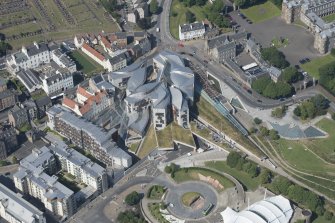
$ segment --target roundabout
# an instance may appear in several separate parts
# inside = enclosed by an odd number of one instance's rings
[[[205,217],[211,210],[217,206],[217,199],[218,195],[216,191],[209,185],[205,183],[198,181],[189,181],[184,183],[178,184],[169,189],[165,198],[165,203],[169,204],[168,209],[170,213],[177,217],[181,219],[199,219]],[[187,206],[186,200],[190,203]],[[188,198],[184,201],[183,203],[183,198]]]

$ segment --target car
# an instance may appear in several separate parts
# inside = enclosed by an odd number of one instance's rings
[[[10,175],[10,172],[6,172],[5,174],[6,176]]]
[[[262,103],[262,100],[259,99],[256,101]]]
[[[187,152],[187,156],[191,156],[193,155],[189,152],[188,154]]]
[[[300,66],[299,65],[295,65],[295,68],[299,70],[300,68]]]
[[[285,98],[281,98],[278,100],[282,101],[285,101]]]
[[[207,64],[209,62],[207,60],[203,60],[203,62]]]
[[[300,59],[302,60],[299,60],[300,65],[301,64],[305,64],[306,63],[305,59]]]
[[[303,59],[307,62],[310,62],[310,59],[309,58],[305,58]]]

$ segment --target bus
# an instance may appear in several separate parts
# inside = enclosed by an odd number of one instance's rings
[[[210,203],[207,208],[202,211],[202,214],[205,216],[207,216],[211,210],[214,206],[212,203]]]

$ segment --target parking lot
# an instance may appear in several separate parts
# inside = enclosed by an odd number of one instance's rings
[[[234,11],[230,13],[232,17],[237,23],[241,25],[241,30],[244,29],[252,34],[252,35],[256,40],[256,42],[260,43],[263,47],[267,47],[271,46],[271,41],[275,38],[283,37],[288,39],[288,46],[279,49],[285,54],[287,60],[293,65],[300,64],[299,61],[304,58],[312,59],[321,55],[313,48],[314,38],[310,32],[304,28],[300,26],[293,24],[286,24],[280,17],[280,16],[272,18],[263,22],[251,24],[247,23],[247,18],[245,19],[238,15],[238,11]]]

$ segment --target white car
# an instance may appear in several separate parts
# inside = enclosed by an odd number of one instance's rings
[[[187,152],[187,156],[191,156],[193,155],[189,152],[188,154]]]

